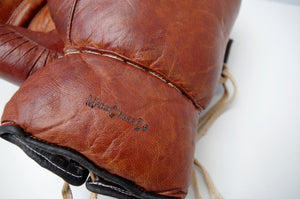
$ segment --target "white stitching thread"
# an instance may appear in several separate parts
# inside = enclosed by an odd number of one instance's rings
[[[125,60],[119,57],[109,54],[102,54],[102,56],[104,56],[116,59],[120,61],[125,62]]]
[[[123,62],[132,66],[136,68],[147,72],[153,76],[159,79],[170,86],[174,88],[179,92],[182,94],[184,93],[176,86],[172,83],[166,80],[165,78],[158,74],[152,71],[150,71],[136,64],[122,58],[114,55],[103,53],[101,53],[89,50],[67,50],[65,53],[65,55],[76,54],[84,53],[88,53],[98,55],[109,57]]]
[[[33,149],[17,137],[15,135],[11,135],[14,137],[20,142],[27,148],[38,155],[39,156],[43,158],[51,164],[62,171],[74,177],[78,178],[82,178],[82,176],[76,175],[69,172],[58,166],[54,163],[52,162],[46,157]]]
[[[113,186],[104,184],[100,182],[92,182],[89,184],[97,185],[112,189],[119,192],[129,196],[135,196],[129,192]]]

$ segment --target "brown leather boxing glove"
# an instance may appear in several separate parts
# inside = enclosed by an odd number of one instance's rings
[[[29,29],[38,31],[39,30],[45,32],[49,32],[55,29],[54,24],[49,14],[48,8],[46,0],[5,0],[0,2],[0,24],[8,24],[16,26],[25,27],[25,28],[29,27]]]
[[[64,44],[55,30],[55,26],[51,18],[48,7],[45,0],[26,0],[20,1],[14,0],[16,1],[5,1],[0,4],[0,22],[4,24],[0,24],[0,75],[1,77],[18,84],[22,83],[28,76],[36,71],[59,56],[63,54],[63,50]]]
[[[21,27],[17,27],[4,24],[0,24],[0,77],[10,81],[16,84],[21,84],[27,77],[35,72],[47,64],[54,60],[63,55],[63,43],[56,31],[47,33],[41,32],[35,32]]]
[[[71,184],[80,185],[85,181],[89,171],[97,175],[96,179],[87,181],[87,188],[91,191],[119,198],[141,198],[145,199],[172,198],[184,198],[189,185],[194,154],[196,130],[199,116],[211,99],[221,72],[222,64],[229,35],[240,5],[240,0],[211,0],[161,1],[138,0],[134,1],[112,0],[79,0],[67,1],[49,0],[48,5],[58,32],[65,44],[64,56],[52,62],[28,78],[6,106],[2,118],[1,137],[16,144],[41,165],[58,174]]]

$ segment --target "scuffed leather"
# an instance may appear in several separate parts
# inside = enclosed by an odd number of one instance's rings
[[[195,143],[196,128],[200,113],[207,105],[212,96],[219,78],[228,37],[240,5],[240,0],[192,0],[180,1],[170,0],[166,1],[152,0],[100,0],[48,0],[49,10],[59,34],[65,45],[65,56],[57,59],[30,76],[23,84],[7,105],[1,118],[2,123],[14,123],[32,136],[49,143],[75,150],[97,165],[111,173],[130,180],[145,191],[165,196],[184,198],[187,193],[191,174]],[[165,83],[161,78],[167,80],[170,84]],[[143,123],[134,123],[138,120]]]

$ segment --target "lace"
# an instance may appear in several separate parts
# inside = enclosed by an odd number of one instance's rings
[[[64,184],[62,190],[62,198],[65,199],[73,199],[72,192],[70,186],[67,182],[64,182]],[[96,180],[96,175],[92,172],[90,170],[90,176],[92,180],[92,182],[95,182]],[[89,198],[90,199],[97,199],[98,195],[99,194],[91,192],[91,194]]]
[[[236,96],[236,94],[237,88],[236,83],[233,77],[230,73],[226,64],[224,64],[223,67],[222,76],[219,82],[223,85],[224,91],[224,93],[221,99],[199,120],[197,135],[197,141],[203,136],[206,134],[209,128],[215,121],[229,106],[234,100]],[[210,198],[213,199],[224,199],[216,188],[210,176],[206,170],[200,163],[197,159],[194,159],[194,166],[192,176],[192,182],[195,192],[196,198],[198,199],[202,199],[202,198],[199,192],[198,184],[195,167],[198,167],[201,171],[203,175],[205,181],[210,194]],[[234,88],[234,89],[233,93],[231,97],[230,96],[229,90],[226,83],[229,81],[227,80],[230,80]]]
[[[92,182],[95,182],[96,180],[96,175],[92,172],[90,170],[90,176],[92,180]],[[97,199],[98,194],[96,193],[91,192],[90,198],[88,199]]]
[[[65,181],[62,189],[62,195],[63,199],[73,199],[72,192],[70,188],[70,185],[66,182]]]

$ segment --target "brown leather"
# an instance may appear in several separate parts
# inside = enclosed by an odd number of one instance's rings
[[[7,25],[0,25],[0,77],[10,81],[16,84],[21,84],[27,77],[55,59],[62,54],[63,44],[57,32],[44,33],[40,32],[33,32],[24,28]]]
[[[114,1],[106,0],[94,2],[94,0],[78,1],[69,1],[65,0],[58,3],[55,1],[49,1],[48,3],[53,19],[56,23],[58,32],[62,35],[67,47],[70,45],[85,46],[92,46],[99,49],[104,49],[126,57],[138,63],[144,67],[148,68],[165,77],[179,87],[195,104],[199,108],[205,108],[210,100],[215,90],[218,79],[220,75],[226,46],[231,28],[239,8],[240,0],[194,0],[180,1],[176,0],[160,1],[144,1],[136,0],[132,1],[116,0]],[[76,10],[71,10],[75,6]]]
[[[194,154],[196,127],[200,112],[205,108],[212,96],[219,78],[228,37],[240,5],[240,0],[191,0],[179,1],[137,0],[133,1],[115,0],[104,0],[100,1],[90,0],[64,1],[48,0],[48,6],[58,32],[65,43],[65,56],[44,67],[28,78],[6,106],[2,118],[2,123],[11,122],[19,126],[34,137],[50,143],[74,149],[85,156],[99,167],[130,180],[147,191],[166,196],[184,198],[188,188]]]
[[[41,32],[50,32],[56,29],[54,24],[51,18],[48,7],[45,0],[5,0],[0,2],[0,24],[8,24],[17,26],[26,27],[31,30]]]
[[[17,8],[22,1],[23,0],[1,0],[0,3],[0,23],[3,24],[7,22],[12,14],[13,14],[14,10]]]
[[[45,0],[28,0],[18,1],[5,1],[0,4],[0,22],[16,26],[2,25],[0,23],[0,76],[5,79],[17,84],[21,84],[28,76],[58,57],[62,52],[64,45],[56,31],[55,26],[51,18],[48,7]],[[29,30],[25,29],[28,25]],[[36,31],[35,33],[28,30]],[[43,33],[45,32],[50,32],[47,34]]]
[[[31,31],[44,32],[50,32],[56,30],[55,25],[50,15],[49,9],[47,5],[45,5],[35,16],[31,21],[28,27],[28,29],[33,30]]]
[[[17,26],[27,27],[28,26],[30,22],[39,11],[46,3],[46,0],[23,0],[13,12],[9,18],[6,23],[9,24]]]
[[[98,166],[132,181],[149,191],[155,192],[160,194],[179,197],[185,195],[187,191],[193,158],[195,130],[199,115],[192,103],[181,94],[156,78],[149,75],[145,72],[113,59],[96,55],[83,53],[79,55],[70,55],[65,58],[58,60],[29,77],[6,107],[2,121],[13,121],[25,130],[39,139],[74,149],[83,154]],[[131,117],[130,121],[141,118],[148,126],[147,130],[135,130],[135,126],[117,117],[111,118],[108,111],[104,111],[98,107],[92,108],[86,105],[90,95],[98,98],[99,102],[111,107],[116,105],[123,114]]]

